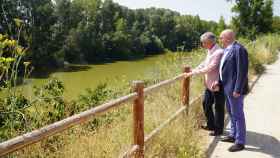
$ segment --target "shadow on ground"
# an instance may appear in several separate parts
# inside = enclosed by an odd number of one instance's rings
[[[247,139],[246,148],[245,150],[253,152],[258,152],[263,153],[269,155],[274,158],[280,158],[280,144],[279,140],[272,136],[266,134],[258,133],[251,131],[247,131],[246,136]]]
[[[270,156],[273,158],[280,158],[280,141],[276,138],[272,136],[266,134],[258,133],[251,131],[247,131],[246,134],[246,146],[245,150],[252,152],[257,152],[265,154]],[[221,138],[219,137],[215,137],[212,143],[208,149],[206,153],[207,157],[211,157],[212,154],[215,149]],[[228,135],[229,133],[229,129],[226,129],[225,133],[224,131],[224,135]]]

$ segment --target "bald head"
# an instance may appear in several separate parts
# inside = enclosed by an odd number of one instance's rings
[[[220,38],[224,48],[225,48],[229,45],[232,44],[235,40],[235,35],[234,31],[230,29],[225,29],[227,30],[222,31],[220,35]]]

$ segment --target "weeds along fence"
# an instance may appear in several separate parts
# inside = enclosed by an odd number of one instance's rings
[[[46,126],[39,129],[0,143],[0,156],[4,156],[17,150],[25,147],[61,132],[71,127],[85,122],[95,117],[99,114],[104,113],[108,111],[113,108],[116,108],[128,102],[133,102],[133,140],[131,148],[120,157],[129,157],[144,158],[144,148],[146,143],[148,142],[157,134],[167,125],[171,122],[179,115],[184,112],[188,113],[188,106],[201,98],[201,96],[199,96],[190,103],[190,76],[185,77],[184,73],[190,72],[190,67],[183,67],[183,73],[175,77],[168,80],[163,81],[159,83],[146,88],[144,86],[144,81],[133,81],[133,88],[134,92],[128,95],[124,96],[103,104],[99,106],[80,113]],[[173,84],[177,82],[177,81],[181,81],[181,102],[183,106],[174,113],[165,121],[159,126],[146,136],[144,134],[144,98],[150,94],[158,90],[162,87],[168,86]]]

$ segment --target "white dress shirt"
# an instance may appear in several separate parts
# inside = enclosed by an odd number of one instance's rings
[[[222,71],[223,65],[225,61],[226,57],[233,45],[233,43],[231,44],[224,49],[224,52],[221,60],[219,70],[220,78],[222,81]]]

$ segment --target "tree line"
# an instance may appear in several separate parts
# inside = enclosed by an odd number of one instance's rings
[[[177,12],[166,9],[158,9],[154,8],[133,10],[115,3],[111,0],[16,0],[0,0],[1,7],[0,12],[0,33],[8,35],[15,39],[19,39],[21,45],[28,48],[28,53],[25,60],[32,60],[32,64],[36,67],[44,66],[55,67],[63,65],[64,61],[80,63],[97,62],[103,62],[107,60],[129,59],[149,55],[161,53],[167,50],[174,51],[180,50],[185,51],[198,47],[199,43],[199,36],[206,31],[211,31],[217,33],[229,26],[226,25],[223,17],[221,17],[219,22],[202,20],[199,16],[181,15]],[[248,1],[236,1],[233,10],[238,15],[234,17],[230,26],[236,30],[242,35],[247,36],[253,36],[259,33],[264,33],[279,29],[279,17],[272,18],[272,0],[250,0]],[[18,28],[16,23],[20,23],[22,27]],[[20,31],[20,37],[17,36]]]
[[[27,56],[35,66],[58,66],[65,61],[72,62],[97,62],[114,59],[128,59],[136,57],[161,53],[167,50],[175,51],[179,50],[190,50],[199,44],[199,38],[200,34],[206,31],[217,31],[219,28],[219,24],[213,21],[209,21],[201,20],[199,16],[181,15],[177,12],[166,9],[158,9],[154,8],[133,10],[115,3],[111,0],[103,1],[99,0],[6,0],[1,0],[1,20],[0,29],[2,34],[7,34],[15,38],[19,29],[15,27],[17,22],[22,23],[20,42],[24,47],[28,47],[29,54]],[[225,27],[225,23],[222,18],[222,27]]]

